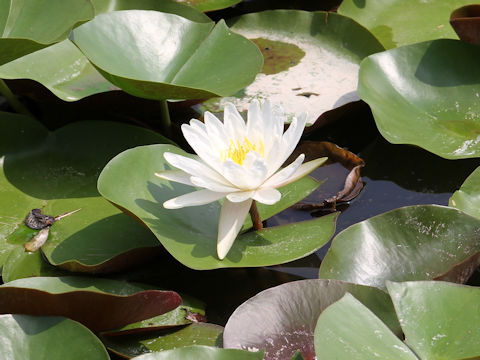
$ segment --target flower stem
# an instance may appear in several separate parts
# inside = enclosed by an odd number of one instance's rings
[[[253,200],[251,206],[250,210],[249,210],[253,225],[254,229],[256,230],[263,229],[263,225],[260,217],[258,211],[255,200]]]
[[[159,101],[160,105],[160,128],[162,132],[163,135],[169,138],[171,138],[172,134],[171,122],[169,112],[167,100],[161,100]]]
[[[16,97],[11,91],[6,84],[1,78],[0,81],[0,94],[4,96],[7,100],[12,108],[18,113],[33,117],[33,116],[28,110]]]

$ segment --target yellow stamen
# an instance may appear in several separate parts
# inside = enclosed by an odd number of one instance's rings
[[[242,165],[248,152],[251,151],[255,151],[263,157],[264,155],[264,146],[262,141],[258,144],[253,144],[246,136],[242,144],[239,140],[235,142],[232,138],[230,141],[229,148],[222,152],[221,157],[223,161],[230,159],[237,163],[237,164]]]

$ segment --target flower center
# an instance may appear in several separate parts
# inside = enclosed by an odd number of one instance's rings
[[[222,160],[231,159],[237,164],[242,165],[248,152],[251,151],[255,151],[263,157],[264,155],[264,146],[262,141],[258,144],[253,144],[246,136],[242,144],[240,141],[235,141],[231,138],[228,149],[222,152],[221,157]]]

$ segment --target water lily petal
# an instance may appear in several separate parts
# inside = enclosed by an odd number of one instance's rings
[[[187,141],[192,148],[195,152],[202,160],[207,165],[218,172],[221,164],[221,154],[216,148],[212,147],[210,139],[206,133],[202,133],[194,129],[190,125],[183,124],[181,128],[184,136]]]
[[[253,194],[253,199],[259,202],[264,204],[271,205],[277,202],[281,199],[281,194],[277,189],[271,188],[262,188],[258,190]]]
[[[232,202],[226,199],[222,206],[219,222],[217,244],[217,253],[220,260],[224,259],[228,253],[234,241],[242,227],[251,205],[253,199],[249,199],[239,203]]]
[[[210,179],[207,179],[199,177],[192,176],[190,178],[192,184],[193,182],[194,186],[196,186],[208,189],[215,192],[224,192],[226,193],[238,191],[238,189],[234,187],[225,185],[223,184]]]
[[[156,176],[162,179],[166,180],[180,183],[192,186],[194,186],[190,179],[192,175],[181,170],[168,170],[170,171],[165,171],[157,173],[155,173]]]
[[[194,129],[200,132],[207,133],[206,125],[202,122],[196,119],[191,119],[190,122],[190,126]]]
[[[247,138],[256,143],[264,142],[263,140],[265,132],[265,127],[264,129],[265,122],[262,116],[260,105],[258,100],[254,100],[250,103],[247,115]]]
[[[235,106],[231,103],[226,103],[224,110],[224,122],[225,130],[229,138],[235,141],[243,141],[246,135],[246,125],[244,120],[239,113]]]
[[[229,159],[226,160],[223,164],[221,173],[226,179],[236,187],[242,190],[251,190],[255,189],[262,184],[266,177],[268,169],[267,165],[261,155],[251,150],[246,156],[243,165],[238,164]]]
[[[325,162],[328,158],[324,157],[323,158],[319,158],[305,163],[300,166],[291,176],[283,181],[269,184],[271,186],[277,188],[282,187],[291,183],[307,175]]]
[[[254,193],[254,191],[252,190],[250,191],[245,191],[233,192],[229,194],[228,193],[226,197],[229,201],[234,202],[242,202],[252,197]]]
[[[208,136],[211,140],[215,144],[219,151],[224,150],[228,147],[228,137],[225,131],[223,123],[214,115],[208,111],[204,113],[204,118],[206,129]]]
[[[297,157],[297,159],[286,167],[276,173],[269,178],[262,186],[269,187],[278,187],[277,184],[282,183],[289,178],[292,174],[296,172],[297,170],[301,165],[304,160],[305,156],[306,155],[302,154]]]
[[[192,175],[192,176],[206,178],[214,180],[219,183],[229,186],[232,186],[225,178],[216,172],[208,166],[201,162],[184,156],[172,153],[164,152],[164,157],[170,165],[171,165]]]
[[[169,200],[163,203],[163,206],[168,209],[176,209],[185,207],[202,205],[210,203],[218,200],[224,197],[227,193],[220,193],[211,191],[206,189],[200,190],[185,194]]]

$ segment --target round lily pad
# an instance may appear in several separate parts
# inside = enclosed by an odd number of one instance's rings
[[[0,286],[0,313],[12,313],[34,315],[47,315],[64,316],[80,322],[94,331],[100,331],[115,328],[171,311],[181,304],[181,297],[175,292],[171,291],[151,290],[151,287],[128,283],[122,281],[96,278],[66,276],[62,277],[38,277],[15,280],[4,284]]]
[[[50,0],[47,6],[43,0],[32,0],[26,1],[4,0],[0,5],[0,34],[2,34],[0,41],[0,65],[7,63],[20,57],[45,47],[56,42],[66,39],[74,26],[79,23],[90,20],[94,17],[94,10],[90,1],[78,0]]]
[[[70,359],[73,360],[109,360],[110,358],[105,348],[99,339],[84,326],[72,320],[61,317],[45,316],[13,315],[8,314],[4,315],[0,315],[0,339],[2,355],[3,359],[16,360],[37,360],[41,359],[58,360]]]
[[[400,332],[399,325],[395,316],[393,306],[387,294],[380,290],[375,288],[332,280],[311,279],[287,283],[261,292],[238,307],[229,319],[225,327],[223,340],[225,348],[237,348],[253,350],[266,349],[265,359],[290,359],[299,348],[306,359],[315,358],[314,343],[314,330],[319,316],[324,309],[341,298],[347,292],[352,293],[364,304],[385,321],[398,333]]]
[[[480,220],[470,216],[456,209],[434,205],[419,205],[400,208],[371,218],[351,226],[336,236],[320,267],[320,278],[335,279],[384,288],[386,280],[400,281],[413,280],[426,280],[443,278],[458,282],[466,282],[474,269],[469,260],[478,258],[480,250],[480,240],[479,236]]]
[[[480,55],[480,47],[455,40],[444,39],[406,46],[370,56],[362,62],[359,75],[358,92],[361,98],[370,105],[379,131],[391,143],[411,144],[416,145],[447,159],[471,158],[480,156],[480,70],[477,65]]]
[[[476,287],[465,286],[443,282],[424,281],[399,283],[387,282],[387,287],[393,302],[405,336],[405,341],[415,352],[422,359],[478,359],[480,355],[480,344],[477,340],[480,336],[480,329],[478,325],[480,320],[480,289]]]
[[[177,15],[145,10],[127,10],[100,14],[92,20],[75,29],[73,33],[73,41],[87,57],[109,81],[132,95],[152,99],[177,99],[200,98],[222,95],[230,95],[249,84],[261,67],[262,59],[258,48],[245,38],[230,31],[223,21],[217,23],[197,23]]]
[[[221,111],[226,102],[233,102],[241,111],[246,110],[252,99],[269,99],[274,103],[282,106],[288,117],[297,116],[303,112],[308,112],[308,123],[313,123],[322,113],[359,99],[356,93],[359,65],[363,57],[385,50],[370,32],[351,19],[334,13],[291,10],[276,10],[244,15],[229,22],[232,30],[254,41],[261,50],[264,57],[264,63],[262,71],[256,78],[254,82],[232,97],[208,100],[200,107],[217,113]]]
[[[382,43],[387,49],[434,39],[447,38],[458,39],[457,35],[449,23],[451,12],[460,6],[477,3],[473,0],[410,0],[406,2],[402,0],[378,0],[374,1],[364,0],[344,0],[338,9],[339,13],[352,18],[370,30]]]
[[[215,202],[201,206],[187,207],[173,210],[162,207],[165,201],[193,190],[190,186],[159,179],[154,173],[170,169],[163,155],[166,151],[192,157],[177,147],[166,145],[149,145],[122,152],[106,165],[98,179],[98,190],[104,197],[137,217],[152,231],[162,244],[178,261],[193,269],[210,269],[228,267],[241,267],[264,266],[292,261],[312,253],[328,241],[334,232],[336,213],[314,220],[244,233],[236,239],[226,259],[218,260],[216,249],[218,223],[220,211],[220,202]],[[309,177],[305,177],[280,189],[283,194],[282,199],[274,205],[259,207],[260,217],[265,219],[296,203],[317,188],[319,183]]]
[[[449,205],[465,212],[470,215],[475,217],[480,218],[480,166],[471,174],[468,177],[462,185],[452,196],[449,201]]]
[[[32,232],[25,231],[24,219],[33,208],[42,209],[44,214],[55,216],[81,208],[79,212],[56,222],[51,226],[49,237],[42,249],[49,262],[76,271],[109,271],[127,266],[136,258],[135,254],[144,256],[152,253],[151,247],[158,247],[158,243],[151,233],[100,196],[96,188],[97,177],[105,164],[120,151],[142,144],[165,142],[165,138],[150,131],[132,126],[99,121],[87,121],[70,124],[51,133],[32,118],[8,113],[0,113],[0,149],[1,163],[0,184],[2,200],[0,204],[0,263],[3,264],[10,251],[16,247],[20,247],[33,236]],[[126,253],[130,255],[120,261],[118,256]]]
[[[201,345],[195,345],[193,346],[182,347],[177,349],[151,353],[138,356],[132,359],[139,360],[176,360],[191,359],[214,360],[263,360],[263,352],[252,352],[234,349],[225,349],[212,347]]]
[[[377,358],[385,360],[418,360],[417,356],[396,336],[386,326],[375,314],[348,292],[343,298],[326,308],[319,317],[315,331],[315,345],[316,359],[320,360],[341,359],[360,360]]]
[[[194,345],[217,346],[221,345],[221,335],[223,331],[223,327],[214,324],[200,323],[195,323],[167,332],[152,332],[126,336],[116,337],[104,337],[103,341],[109,350],[124,357],[132,357],[151,352],[164,351],[182,347]]]

